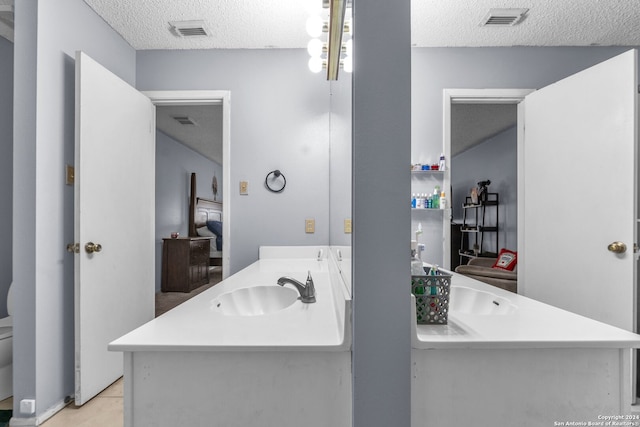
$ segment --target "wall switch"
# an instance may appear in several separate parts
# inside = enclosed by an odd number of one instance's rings
[[[345,219],[344,222],[344,233],[347,234],[351,233],[352,231],[352,220],[350,219]]]
[[[313,219],[306,219],[305,222],[305,232],[308,233],[314,233],[315,231],[315,220]]]
[[[33,399],[22,399],[20,402],[20,412],[23,414],[34,414],[35,412],[35,400]]]
[[[240,195],[248,195],[248,181],[240,181]]]

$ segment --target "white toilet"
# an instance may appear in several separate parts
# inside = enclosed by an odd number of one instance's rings
[[[11,283],[7,296],[7,308],[8,316],[4,318],[0,319],[0,400],[3,400],[13,395],[13,373],[12,352],[13,348],[12,321],[12,285]]]

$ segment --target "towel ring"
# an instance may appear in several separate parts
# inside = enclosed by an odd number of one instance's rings
[[[284,175],[278,170],[274,170],[270,172],[266,175],[265,181],[265,185],[269,191],[276,193],[279,193],[283,191],[286,186],[286,179]],[[283,181],[281,187],[273,187],[269,184],[270,178],[273,174],[273,176],[270,181],[276,181],[281,176]]]

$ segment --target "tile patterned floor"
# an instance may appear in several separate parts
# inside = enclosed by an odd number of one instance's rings
[[[48,427],[118,427],[123,426],[123,379],[121,378],[104,391],[81,407],[70,404],[44,423],[41,426]]]

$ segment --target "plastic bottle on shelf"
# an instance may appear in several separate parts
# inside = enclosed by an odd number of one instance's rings
[[[416,208],[416,195],[414,192],[411,197],[411,206],[412,208]]]
[[[432,197],[432,207],[435,209],[439,209],[440,207],[439,203],[440,193],[440,188],[439,186],[435,186],[434,191]]]
[[[416,208],[422,208],[423,206],[423,199],[420,193],[417,193],[416,198]]]
[[[443,153],[440,154],[439,163],[439,169],[440,171],[444,171],[446,167],[445,157]]]
[[[448,201],[446,197],[444,190],[443,192],[441,192],[439,201],[440,207],[440,209],[447,209],[448,205]]]

